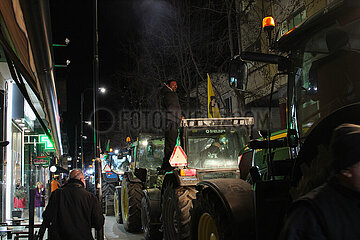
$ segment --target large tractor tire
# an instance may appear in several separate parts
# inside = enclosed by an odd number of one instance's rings
[[[163,196],[162,209],[162,214],[163,234],[165,240],[190,240],[190,227],[191,217],[190,212],[192,208],[192,201],[196,196],[196,191],[195,187],[178,187],[174,188],[172,184],[168,184],[165,188]]]
[[[121,187],[119,186],[117,186],[114,193],[114,212],[116,220],[117,223],[121,224],[124,222],[122,222],[121,205]]]
[[[124,177],[122,182],[121,191],[121,213],[122,217],[123,225],[126,231],[131,233],[140,232],[142,227],[141,222],[141,202],[143,195],[142,188],[143,190],[142,183],[131,183],[128,178]]]
[[[112,183],[108,182],[104,179],[102,179],[102,203],[103,213],[107,214],[107,211],[108,207],[113,206],[113,205],[112,201],[115,190],[115,184],[117,183]],[[107,197],[110,196],[112,197]]]
[[[105,212],[106,216],[113,216],[115,215],[114,210],[114,195],[108,195],[104,198],[106,199],[105,206]]]
[[[193,201],[193,208],[191,212],[192,221],[191,222],[191,240],[202,240],[215,239],[219,240],[238,239],[255,239],[255,222],[254,205],[253,192],[250,184],[240,179],[213,179],[208,181],[208,188],[203,188],[196,193],[196,197]]]
[[[144,232],[144,236],[146,240],[155,240],[162,239],[162,232],[160,231],[161,225],[162,224],[155,224],[151,222],[153,217],[151,216],[155,213],[152,213],[153,209],[151,209],[150,202],[149,203],[150,200],[144,196],[142,199],[141,206],[141,214],[142,228]]]
[[[226,213],[222,207],[222,203],[219,201],[218,197],[210,194],[204,194],[201,192],[196,193],[196,199],[193,200],[192,218],[191,227],[191,239],[198,240],[205,240],[212,239],[223,240],[232,239],[232,230],[231,228],[232,224],[228,220]]]

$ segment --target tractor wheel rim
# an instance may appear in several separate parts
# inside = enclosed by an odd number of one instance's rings
[[[219,238],[219,236],[217,228],[214,220],[211,215],[207,213],[203,213],[199,220],[198,231],[198,240],[218,240]]]
[[[123,196],[122,201],[123,210],[123,214],[125,221],[127,220],[128,216],[128,202],[127,191],[126,187],[123,187],[123,191],[122,192]]]
[[[115,217],[118,217],[119,215],[119,208],[117,199],[118,199],[116,194],[114,194],[114,201],[115,213]]]

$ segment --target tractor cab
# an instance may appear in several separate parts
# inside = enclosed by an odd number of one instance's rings
[[[146,188],[155,186],[157,182],[158,170],[161,166],[163,160],[164,154],[164,144],[165,140],[163,136],[154,134],[146,133],[140,133],[138,137],[137,141],[132,144],[129,151],[131,156],[131,161],[130,166],[133,177],[140,179],[143,184],[146,185]]]
[[[134,156],[134,168],[143,168],[155,170],[161,166],[164,155],[164,137],[151,134],[140,134],[137,141],[137,145],[133,152]]]
[[[238,166],[239,162],[240,150],[246,145],[250,138],[251,128],[254,123],[254,117],[237,117],[235,118],[209,118],[187,119],[183,119],[181,123],[181,140],[187,160],[186,166],[176,168],[171,174],[175,174],[181,185],[193,185],[204,179],[225,178],[239,178],[239,170]],[[170,160],[171,165],[175,162]]]

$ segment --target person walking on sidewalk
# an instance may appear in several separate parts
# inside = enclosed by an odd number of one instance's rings
[[[35,190],[35,194],[34,205],[36,209],[38,219],[41,220],[42,217],[43,207],[45,207],[45,199],[46,193],[42,183],[41,182],[37,182]]]
[[[61,186],[58,180],[59,180],[59,176],[55,176],[51,183],[51,193],[57,189]]]
[[[96,230],[100,230],[104,223],[104,218],[100,204],[96,196],[92,193],[85,190],[85,177],[83,173],[80,169],[75,169],[71,171],[68,182],[62,187],[54,191],[51,195],[46,209],[43,214],[43,225],[49,229],[49,239],[86,240],[94,239],[91,232],[91,228],[95,228]]]

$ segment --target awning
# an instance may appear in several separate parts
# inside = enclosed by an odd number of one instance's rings
[[[63,154],[60,131],[59,114],[54,77],[54,69],[49,10],[49,4],[47,0],[0,0],[0,23],[1,27],[0,38],[0,43],[3,47],[7,55],[10,65],[14,66],[16,70],[16,75],[21,75],[19,81],[15,81],[20,87],[23,77],[29,87],[23,87],[26,91],[22,94],[29,95],[28,100],[32,102],[39,102],[45,113],[45,121],[39,120],[43,127],[45,132],[49,135],[53,142],[58,156]],[[35,101],[34,97],[38,98]]]

